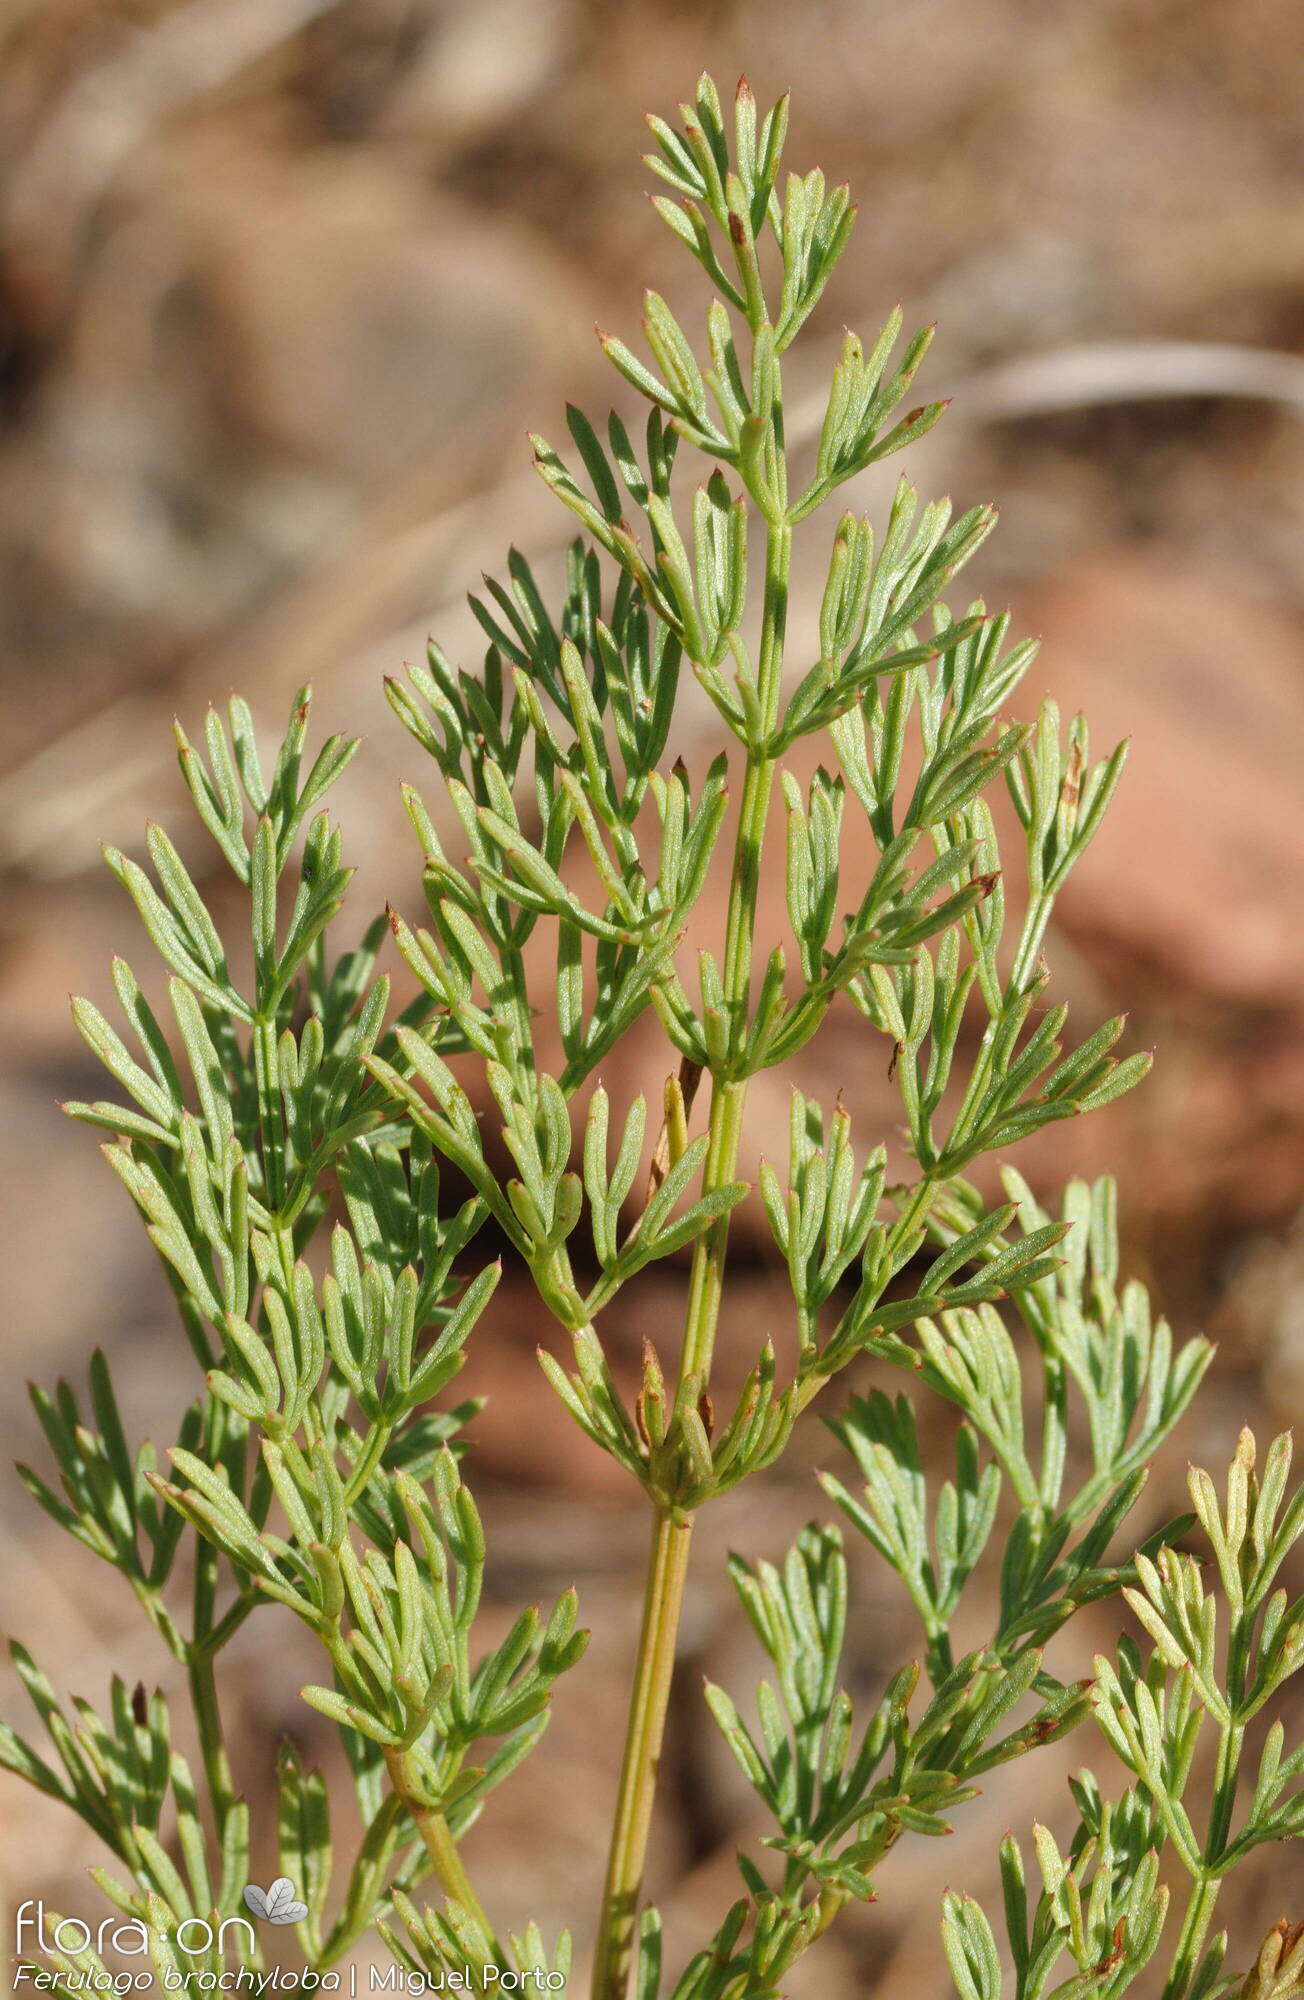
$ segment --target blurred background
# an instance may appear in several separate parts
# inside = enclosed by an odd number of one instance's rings
[[[644,202],[642,111],[670,112],[703,67],[794,98],[789,162],[851,180],[861,208],[854,244],[792,369],[796,403],[818,389],[843,320],[869,334],[899,299],[910,322],[941,321],[924,388],[956,402],[908,467],[925,491],[1003,507],[977,583],[1045,640],[1021,712],[1047,692],[1088,714],[1101,748],[1130,733],[1133,759],[1110,820],[1064,902],[1049,957],[1080,1025],[1129,1008],[1129,1047],[1156,1047],[1156,1073],[1139,1094],[1019,1162],[1045,1193],[1074,1171],[1121,1170],[1129,1267],[1150,1280],[1180,1332],[1219,1340],[1215,1379],[1145,1503],[1149,1527],[1179,1504],[1183,1461],[1225,1459],[1239,1424],[1288,1425],[1304,1392],[1304,820],[1300,815],[1304,641],[1304,41],[1295,0],[810,0],[798,9],[713,0],[6,0],[0,15],[0,1133],[8,1380],[80,1377],[95,1341],[113,1353],[133,1429],[165,1443],[193,1387],[154,1260],[90,1134],[59,1119],[55,1100],[99,1091],[64,1004],[70,990],[105,1002],[112,951],[144,961],[133,913],[97,858],[100,840],[137,848],[146,814],[168,822],[199,869],[208,865],[183,816],[169,730],[236,688],[277,728],[299,683],[315,683],[320,727],[367,734],[340,801],[360,913],[419,893],[393,781],[432,782],[385,707],[380,684],[434,632],[468,664],[479,656],[463,597],[517,543],[549,573],[570,526],[529,470],[525,428],[560,434],[564,397],[601,413],[613,393],[591,326],[632,334],[645,282],[695,311],[697,276]],[[471,1383],[493,1395],[471,1472],[497,1549],[491,1620],[575,1579],[597,1637],[530,1771],[500,1794],[468,1848],[482,1894],[511,1921],[587,1922],[606,1829],[642,1561],[643,1513],[551,1405],[532,1358],[537,1309],[505,1286]],[[695,1946],[732,1896],[732,1850],[755,1826],[696,1695],[701,1670],[746,1690],[758,1664],[722,1593],[723,1548],[777,1556],[817,1501],[809,1469],[834,1449],[815,1431],[782,1475],[704,1522],[653,1873],[677,1939]],[[122,1588],[36,1514],[12,1476],[3,1482],[3,1620],[33,1642],[56,1684],[102,1705],[110,1672],[170,1683]],[[831,1942],[809,1992],[945,1993],[935,1919],[942,1884],[989,1889],[995,1839],[1027,1800],[996,1785],[950,1842],[919,1843],[884,1871],[880,1903]],[[225,1684],[265,1865],[272,1866],[271,1751],[285,1730],[314,1754],[324,1741],[295,1691],[316,1670],[297,1633],[252,1622],[232,1650]],[[89,1912],[91,1837],[11,1788],[0,1838],[9,1896]],[[788,1322],[762,1225],[743,1217],[725,1373]],[[880,1057],[848,1019],[807,1081],[828,1101],[843,1088],[863,1135],[891,1113]],[[851,1664],[869,1695],[912,1643],[902,1607],[866,1568]],[[612,1337],[629,1354],[646,1331],[671,1345],[680,1276],[641,1288]],[[1304,1915],[1289,1869],[1266,1862],[1247,1887],[1244,1951],[1278,1914]],[[787,1108],[781,1086],[758,1087],[749,1147],[780,1153]],[[1096,1748],[1082,1736],[1044,1761],[1038,1810],[1068,1803],[1061,1776]],[[609,1086],[658,1091],[667,1055],[644,1038]],[[43,1459],[16,1385],[2,1411],[5,1455]],[[681,746],[696,768],[718,747],[692,714]],[[1119,1614],[1104,1611],[1080,1644],[1110,1638]],[[797,616],[820,579],[799,574]]]

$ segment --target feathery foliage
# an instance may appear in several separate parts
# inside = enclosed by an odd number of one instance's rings
[[[375,1931],[405,1976],[570,1976],[571,1941],[497,1933],[459,1854],[459,1840],[547,1727],[549,1702],[585,1649],[574,1596],[524,1611],[495,1645],[479,1628],[485,1538],[461,1465],[478,1406],[452,1399],[508,1256],[559,1339],[543,1349],[541,1392],[645,1492],[652,1523],[641,1648],[593,1958],[595,2000],[765,2000],[847,1905],[871,1900],[892,1849],[946,1831],[992,1769],[1093,1721],[1130,1782],[1108,1799],[1094,1777],[1073,1781],[1080,1824],[1064,1850],[1038,1826],[1032,1902],[1022,1848],[1002,1846],[1006,1968],[988,1917],[948,1895],[943,1938],[964,2000],[1123,1993],[1150,1967],[1166,2000],[1304,1992],[1304,1941],[1280,1925],[1241,1979],[1208,1936],[1223,1879],[1257,1845],[1304,1830],[1304,1751],[1265,1727],[1252,1798],[1237,1802],[1246,1735],[1304,1659],[1304,1612],[1275,1583],[1304,1515],[1287,1445],[1241,1441],[1221,1508],[1206,1474],[1192,1476],[1193,1513],[1134,1547],[1125,1537],[1154,1453],[1179,1422],[1210,1359],[1200,1339],[1178,1346],[1137,1283],[1120,1284],[1112,1184],[1071,1185],[1058,1214],[1005,1167],[993,1206],[963,1176],[983,1156],[1117,1099],[1149,1066],[1117,1019],[1072,1028],[1048,993],[1048,922],[1122,772],[1124,746],[1094,762],[1083,719],[1008,718],[1034,650],[979,600],[952,600],[995,511],[922,502],[904,476],[879,522],[834,498],[942,415],[908,399],[931,332],[843,339],[814,452],[789,451],[783,423],[784,362],[849,244],[855,208],[819,171],[782,175],[786,100],[762,118],[745,83],[728,112],[705,77],[677,127],[653,118],[658,214],[704,269],[705,327],[647,293],[641,352],[603,336],[646,425],[569,413],[563,449],[533,441],[542,476],[580,529],[556,598],[515,552],[474,611],[488,641],[482,665],[456,670],[438,648],[387,691],[426,755],[428,786],[404,794],[424,866],[421,920],[340,927],[350,873],[328,795],[358,746],[334,736],[308,761],[309,692],[297,697],[269,778],[248,706],[235,698],[195,746],[177,729],[192,804],[226,873],[207,901],[179,848],[152,824],[145,863],[108,852],[168,976],[164,1009],[122,960],[113,974],[120,1021],[79,1000],[78,1025],[114,1094],[65,1108],[105,1146],[165,1268],[201,1381],[165,1461],[131,1444],[103,1355],[72,1385],[32,1393],[57,1476],[23,1473],[51,1517],[116,1571],[187,1673],[198,1769],[173,1749],[164,1700],[115,1685],[72,1719],[26,1652],[16,1658],[48,1741],[0,1737],[0,1760],[78,1815],[105,1846],[97,1880],[158,1967],[221,1971],[224,1924],[293,1923],[305,1964],[320,1974]],[[841,1531],[805,1530],[781,1565],[736,1558],[733,1584],[770,1665],[750,1712],[710,1686],[706,1700],[774,1830],[740,1861],[740,1897],[679,1975],[663,1971],[660,1918],[640,1894],[679,1609],[697,1513],[766,1469],[814,1401],[854,1362],[857,1392],[828,1420],[854,1470],[823,1489],[899,1578],[919,1620],[918,1654],[859,1712],[842,1685],[849,1603]],[[223,1649],[250,1619],[274,1643],[288,1615],[314,1636],[321,1679],[301,1691],[338,1733],[355,1798],[336,1812],[321,1776],[287,1745],[279,1760],[281,1877],[249,1886],[250,1826],[223,1730]],[[890,1069],[904,1150],[793,1089],[787,1169],[746,1148],[749,1080],[793,1063],[834,1007],[859,1013],[865,1060]],[[755,1356],[718,1422],[709,1388],[733,1214],[754,1181],[792,1296],[792,1339]],[[613,1369],[602,1316],[652,1262],[685,1266],[676,1351],[648,1345],[636,1389]],[[1057,1677],[1055,1636],[1082,1606],[1122,1592],[1144,1639],[1123,1638],[1088,1683]],[[650,1114],[645,1100],[613,1104],[599,1078],[608,1054],[647,1016],[673,1070]],[[675,755],[687,676],[714,713],[730,752],[694,772]],[[957,1411],[953,1476],[926,1475],[915,1405],[929,1394]],[[795,535],[825,567],[812,629],[789,630]],[[976,1569],[999,1569],[993,1625],[956,1617]],[[390,930],[413,998],[396,1014],[376,966]],[[767,937],[763,867],[785,874],[786,940]],[[687,949],[717,870],[723,935]],[[1189,1879],[1183,1917],[1168,1923],[1166,1854]],[[45,1958],[60,1977],[104,1964],[88,1947]],[[230,1927],[241,1964],[262,1964],[254,1925]],[[803,781],[788,754],[818,738],[824,761]],[[1195,1521],[1209,1541],[1213,1573],[1180,1547]],[[1211,1796],[1195,1758],[1202,1731],[1217,1738]],[[1015,830],[999,849],[994,801],[1005,794]]]

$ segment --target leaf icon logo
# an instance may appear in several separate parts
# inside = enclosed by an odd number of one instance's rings
[[[246,1906],[257,1918],[275,1925],[287,1925],[299,1922],[308,1915],[308,1905],[297,1899],[295,1883],[289,1877],[279,1877],[265,1891],[255,1884],[250,1884],[243,1890],[243,1899]]]

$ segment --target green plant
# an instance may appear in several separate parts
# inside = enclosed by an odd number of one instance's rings
[[[1236,1831],[1234,1795],[1244,1730],[1301,1658],[1304,1612],[1267,1592],[1304,1515],[1279,1440],[1258,1485],[1243,1443],[1222,1517],[1201,1474],[1192,1488],[1232,1621],[1220,1680],[1209,1599],[1177,1523],[1120,1559],[1121,1528],[1210,1359],[1203,1341],[1177,1350],[1137,1284],[1118,1289],[1112,1187],[1073,1185],[1053,1218],[1010,1169],[995,1207],[962,1177],[975,1160],[1124,1093],[1148,1068],[1112,1019],[1066,1050],[1041,951],[1057,895],[1107,807],[1125,752],[1091,763],[1085,723],[1000,719],[1033,653],[978,601],[955,613],[943,595],[994,525],[992,509],[920,505],[902,480],[879,529],[853,513],[804,529],[840,486],[926,433],[944,406],[903,407],[930,336],[843,340],[814,457],[784,446],[783,363],[847,244],[855,211],[818,171],[779,182],[787,106],[761,119],[744,84],[728,122],[706,78],[678,131],[654,119],[659,212],[711,279],[706,368],[664,299],[646,298],[647,363],[604,336],[616,370],[652,406],[641,451],[614,414],[605,438],[571,410],[572,463],[536,439],[538,470],[582,525],[555,610],[519,555],[474,608],[490,642],[480,674],[455,673],[436,647],[389,699],[437,770],[438,803],[405,795],[425,862],[426,928],[391,913],[342,951],[335,940],[349,873],[323,801],[357,745],[332,737],[305,772],[306,690],[266,780],[246,705],[209,715],[202,750],[177,733],[185,781],[245,909],[229,947],[168,835],[148,829],[152,870],[108,854],[170,975],[167,1025],[123,962],[113,980],[135,1049],[86,1001],[76,1023],[129,1100],[66,1107],[111,1136],[105,1152],[149,1228],[204,1382],[164,1470],[127,1444],[104,1357],[92,1359],[88,1394],[33,1392],[60,1484],[24,1474],[46,1512],[123,1577],[188,1677],[201,1768],[170,1750],[167,1708],[114,1683],[108,1716],[65,1717],[48,1682],[18,1655],[53,1755],[4,1734],[4,1762],[87,1821],[121,1872],[96,1878],[161,1970],[222,1970],[232,1942],[203,1922],[273,1912],[322,1974],[375,1926],[405,1974],[565,1979],[571,1945],[497,1935],[466,1874],[458,1839],[544,1730],[553,1688],[584,1650],[573,1596],[521,1616],[497,1647],[475,1637],[485,1546],[460,1464],[477,1406],[446,1400],[506,1255],[527,1271],[572,1351],[540,1360],[576,1425],[647,1493],[652,1530],[642,1634],[593,1965],[596,2000],[763,2000],[848,1903],[863,1900],[899,1838],[940,1834],[985,1772],[1095,1717],[1136,1782],[1111,1804],[1085,1776],[1069,1853],[1036,1834],[1042,1894],[1030,1918],[1018,1845],[1001,1856],[1017,1994],[1122,1993],[1163,1942],[1159,1855],[1170,1845],[1194,1884],[1163,1989],[1167,2000],[1234,1990],[1206,1933],[1221,1877],[1254,1843],[1298,1831],[1304,1755],[1269,1732],[1254,1799]],[[957,1408],[955,1478],[929,1492],[909,1394],[859,1393],[831,1423],[864,1487],[824,1480],[830,1499],[901,1579],[922,1622],[921,1652],[859,1721],[839,1683],[847,1578],[837,1529],[810,1527],[780,1568],[735,1562],[733,1582],[772,1665],[750,1726],[723,1689],[707,1690],[713,1715],[776,1826],[715,1936],[667,1988],[641,1880],[693,1521],[702,1507],[773,1463],[830,1379],[866,1360]],[[710,1380],[752,1076],[795,1059],[835,1004],[854,1006],[897,1082],[907,1178],[890,1181],[886,1147],[855,1153],[847,1115],[794,1094],[787,1175],[762,1164],[759,1190],[794,1299],[792,1353],[759,1352],[734,1408],[716,1424]],[[340,1731],[362,1827],[353,1851],[333,1861],[331,1802],[291,1747],[279,1762],[281,1884],[246,1900],[250,1828],[223,1736],[218,1666],[225,1643],[253,1615],[298,1617],[322,1645],[322,1682],[302,1692]],[[600,1316],[648,1263],[689,1257],[678,1353],[647,1352],[636,1394],[608,1366]],[[1129,1639],[1089,1685],[1057,1679],[1045,1650],[1080,1606],[1123,1588],[1155,1648],[1148,1663]],[[679,1063],[651,1125],[642,1097],[614,1112],[597,1075],[605,1056],[650,1011]],[[696,778],[667,756],[685,663],[737,747]],[[975,1904],[949,1898],[944,1936],[960,1992],[982,2000],[1001,1991],[993,1934]],[[952,1639],[957,1605],[1007,1507],[997,1623],[976,1651]],[[829,550],[816,634],[788,636],[793,537],[801,529]],[[758,896],[780,788],[791,951],[759,935]],[[729,871],[724,939],[685,964],[684,936],[718,853]],[[1202,1838],[1184,1803],[1201,1720],[1219,1735],[1213,1802]],[[1304,1947],[1279,1928],[1243,1991],[1297,1992]],[[393,1021],[376,961],[389,927],[416,994]],[[1005,787],[1020,825],[1011,902],[988,794]],[[800,786],[784,757],[815,736],[834,763]],[[689,499],[676,466],[681,442],[715,463]],[[44,1961],[63,1976],[104,1964],[56,1941]]]

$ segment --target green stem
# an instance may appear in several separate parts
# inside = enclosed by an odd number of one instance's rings
[[[188,1671],[191,1700],[200,1742],[202,1759],[216,1820],[221,1832],[235,1796],[232,1775],[217,1698],[214,1664],[211,1655],[201,1654],[191,1660]]]
[[[763,723],[761,740],[749,747],[731,873],[722,982],[728,1014],[730,1056],[736,1061],[745,1045],[753,947],[761,866],[775,767],[768,741],[775,727],[781,687],[792,529],[785,525],[771,525],[767,534],[764,619],[757,673],[757,699]],[[697,1242],[693,1259],[679,1381],[695,1375],[704,1390],[711,1368],[729,1230],[727,1212]],[[714,1077],[702,1192],[712,1191],[733,1178],[736,1168],[746,1092],[745,1077]]]
[[[1161,2000],[1182,2000],[1188,1990],[1200,1958],[1220,1886],[1219,1881],[1201,1877],[1193,1881],[1172,1967],[1162,1992]]]
[[[392,1787],[413,1819],[437,1876],[448,1898],[462,1906],[489,1942],[496,1962],[502,1963],[500,1950],[483,1908],[471,1884],[447,1820],[441,1811],[422,1802],[410,1776],[405,1752],[396,1747],[386,1747],[384,1757]]]
[[[693,1524],[672,1502],[658,1509],[649,1557],[637,1667],[628,1716],[617,1804],[600,1917],[592,1986],[593,2000],[623,2000],[627,1990]],[[770,743],[776,726],[781,689],[792,531],[785,521],[771,523],[767,532],[764,605],[756,690],[761,726],[748,751],[731,874],[722,983],[728,1015],[728,1064],[713,1078],[702,1192],[711,1192],[735,1178],[747,1084],[736,1068],[746,1043],[752,957],[761,864],[774,772]],[[712,1362],[727,1253],[729,1218],[726,1212],[698,1239],[694,1250],[679,1371],[679,1388],[694,1377],[699,1397],[705,1390]]]
[[[1211,1872],[1223,1856],[1230,1831],[1245,1727],[1233,1719],[1221,1725],[1209,1827],[1204,1852],[1205,1870],[1193,1881],[1174,1962],[1160,2000],[1182,2000],[1195,1976],[1222,1880]],[[1234,1634],[1227,1678],[1230,1690],[1238,1690],[1243,1681],[1243,1660]]]
[[[235,1790],[217,1695],[213,1652],[205,1644],[212,1630],[218,1578],[218,1552],[208,1544],[198,1546],[195,1571],[193,1637],[188,1652],[188,1676],[190,1696],[206,1780],[220,1846],[228,1816],[235,1801]]]
[[[1214,1782],[1213,1803],[1205,1852],[1206,1860],[1212,1867],[1222,1860],[1231,1828],[1244,1734],[1244,1725],[1232,1720],[1222,1726]],[[1235,1700],[1240,1690],[1237,1685],[1236,1647],[1234,1642],[1227,1676],[1230,1699]]]
[[[680,1382],[694,1375],[704,1391],[710,1372],[722,1293],[730,1219],[727,1211],[698,1239],[692,1263],[680,1367]],[[703,1170],[702,1193],[715,1190],[733,1178],[736,1169],[746,1091],[746,1082],[717,1081],[713,1086],[708,1126],[708,1148]]]
[[[191,1658],[189,1643],[163,1603],[160,1593],[144,1582],[134,1578],[131,1585],[137,1600],[174,1659],[184,1664]]]
[[[1022,930],[1020,941],[1011,971],[1008,989],[1011,994],[1021,994],[1030,982],[1035,972],[1037,961],[1056,899],[1054,893],[1044,890],[1032,897]]]
[[[630,1705],[616,1819],[608,1862],[592,1988],[595,2000],[624,1995],[633,1950],[638,1907],[691,1541],[692,1523],[659,1511],[655,1519],[645,1590],[636,1675]]]

